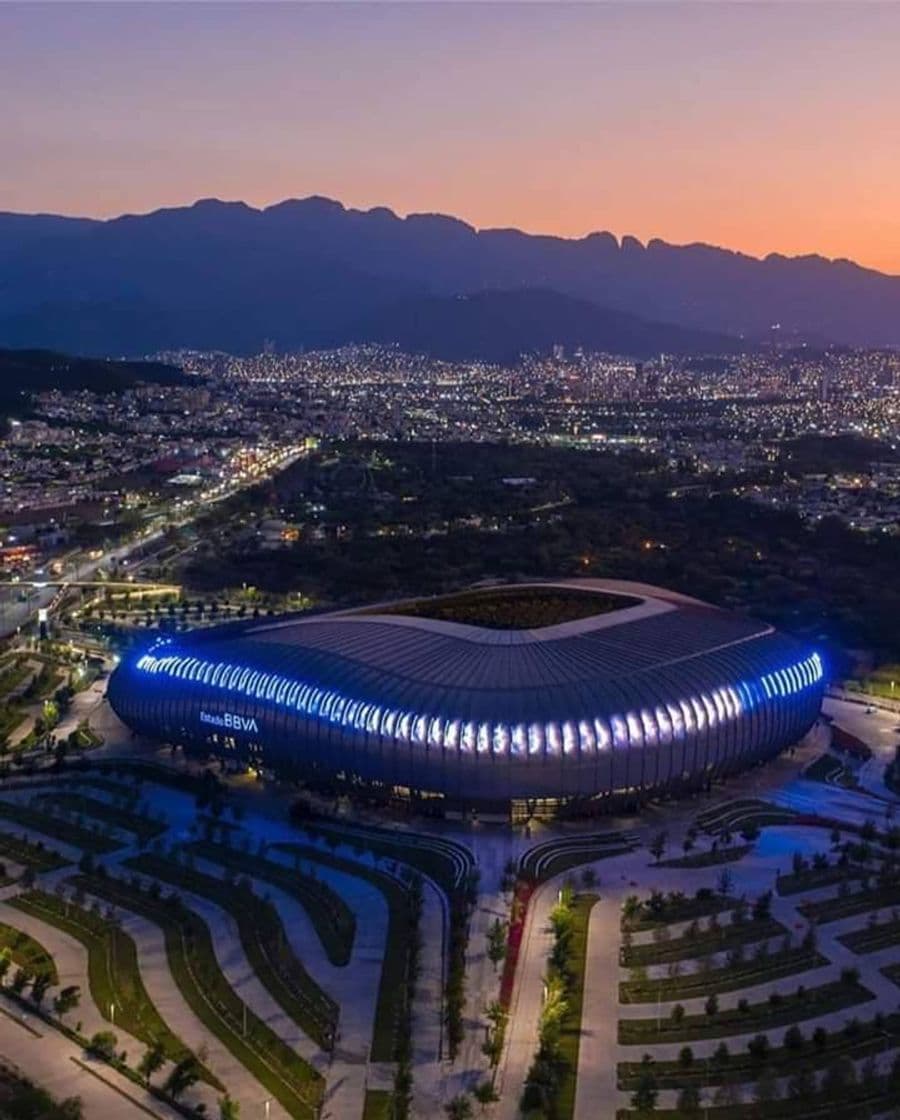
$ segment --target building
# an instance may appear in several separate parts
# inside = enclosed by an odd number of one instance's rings
[[[389,792],[445,798],[446,807],[601,799],[696,785],[770,757],[804,737],[818,717],[825,682],[821,656],[765,625],[674,593],[633,583],[580,580],[477,590],[456,597],[273,621],[255,621],[159,640],[125,659],[111,679],[108,698],[125,723],[147,736],[315,779],[339,779]],[[534,605],[562,609],[562,621],[520,629],[507,625],[510,615],[526,619]],[[472,602],[486,622],[450,621],[454,613],[470,619]]]

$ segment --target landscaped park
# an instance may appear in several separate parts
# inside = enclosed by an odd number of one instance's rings
[[[825,729],[815,743],[749,781],[740,778],[688,801],[646,805],[641,815],[581,825],[421,820],[378,814],[243,776],[228,777],[215,765],[139,751],[55,759],[50,765],[9,772],[0,790],[0,1010],[4,1044],[3,1091],[41,1096],[48,1116],[123,1115],[400,1120],[407,1117],[579,1120],[708,1117],[712,1120],[882,1116],[900,1105],[900,832],[893,818],[895,798],[866,765],[830,747]]]

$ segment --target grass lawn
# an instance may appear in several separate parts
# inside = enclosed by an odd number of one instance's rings
[[[729,966],[668,978],[621,982],[619,986],[620,1003],[635,1003],[693,998],[737,990],[829,964],[826,957],[814,950],[797,947],[787,951],[781,950],[768,954],[761,962],[748,961],[738,966]]]
[[[707,954],[718,952],[783,935],[789,931],[779,922],[772,918],[758,920],[748,919],[740,923],[729,923],[713,931],[705,930],[674,939],[644,943],[621,949],[622,964],[627,967],[646,966],[679,960],[696,959]]]
[[[687,1067],[677,1060],[656,1060],[653,1064],[653,1074],[660,1089],[679,1088],[689,1084],[718,1084],[729,1081],[756,1081],[763,1069],[781,1076],[788,1076],[800,1069],[815,1070],[822,1069],[838,1058],[846,1056],[856,1061],[881,1052],[900,1037],[900,1014],[883,1016],[883,1030],[870,1022],[859,1023],[857,1032],[852,1035],[844,1030],[829,1033],[823,1046],[817,1047],[807,1038],[800,1048],[772,1047],[764,1059],[752,1055],[745,1049],[731,1054],[726,1062],[704,1061],[696,1059]],[[620,1063],[617,1068],[617,1080],[620,1088],[626,1091],[634,1090],[642,1070],[641,1061]]]
[[[27,717],[26,713],[17,707],[11,705],[0,711],[0,742],[8,740]]]
[[[655,867],[674,868],[699,868],[729,863],[738,861],[752,851],[754,844],[749,843],[741,845],[719,846],[715,851],[711,849],[703,851],[689,853],[681,857],[666,859],[651,865]]]
[[[135,835],[141,844],[148,843],[166,830],[165,822],[154,821],[134,810],[124,809],[102,800],[81,794],[53,792],[39,795],[41,801],[64,812],[91,818]]]
[[[622,931],[639,932],[656,928],[661,926],[700,918],[733,909],[736,900],[711,891],[706,895],[695,897],[658,895],[656,901],[645,900],[639,904],[639,909],[631,918],[623,915],[620,923]]]
[[[888,1114],[897,1101],[897,1087],[881,1080],[870,1088],[862,1085],[850,1088],[838,1102],[829,1094],[817,1094],[812,1097],[719,1106],[706,1106],[692,1116],[676,1109],[657,1108],[651,1113],[622,1108],[616,1112],[616,1120],[694,1120],[701,1117],[705,1120],[837,1120],[870,1120],[874,1116]]]
[[[576,1088],[583,1008],[584,982],[590,913],[598,898],[596,894],[579,894],[574,897],[572,904],[573,922],[569,964],[571,972],[571,980],[566,989],[568,1009],[562,1028],[559,1048],[564,1067],[555,1104],[555,1120],[571,1120],[574,1114]]]
[[[340,968],[349,962],[355,936],[356,921],[353,913],[341,897],[326,884],[299,870],[276,864],[260,856],[200,839],[188,845],[187,850],[200,857],[250,877],[269,882],[294,898],[304,907],[321,941],[330,962]]]
[[[855,865],[848,864],[844,866],[832,865],[822,869],[810,868],[796,874],[792,873],[779,876],[776,881],[777,892],[784,897],[836,884],[845,881],[851,882],[869,877],[872,872]]]
[[[136,945],[130,936],[96,913],[47,893],[34,890],[11,901],[12,905],[55,927],[82,943],[88,951],[88,974],[91,996],[100,1014],[109,1021],[111,1005],[114,1009],[113,1023],[145,1043],[160,1042],[169,1060],[177,1062],[191,1053],[188,1047],[170,1030],[146,992],[139,972]],[[204,1070],[204,1080],[221,1092],[224,1087],[208,1070]]]
[[[679,1022],[669,1016],[619,1020],[618,1039],[622,1045],[646,1045],[654,1043],[686,1042],[710,1038],[725,1038],[758,1030],[764,1031],[799,1022],[856,1005],[874,998],[870,991],[858,983],[846,983],[839,980],[805,990],[802,996],[797,994],[784,997],[776,1006],[767,1000],[749,1005],[745,1012],[734,1008],[719,1011],[712,1015],[701,1014],[687,1015]]]
[[[256,975],[289,1017],[323,1049],[332,1049],[340,1009],[334,1000],[324,992],[304,968],[291,949],[281,921],[274,906],[241,887],[174,863],[156,854],[147,853],[127,861],[125,866],[148,876],[209,899],[230,914],[237,924],[242,947]]]
[[[298,1120],[313,1120],[324,1090],[324,1081],[314,1068],[277,1036],[240,998],[228,982],[217,963],[208,927],[196,914],[184,907],[133,888],[123,881],[106,877],[81,875],[72,880],[78,887],[112,904],[142,916],[160,927],[164,933],[169,969],[181,993],[199,1019],[283,1106],[290,1115]]]
[[[68,865],[70,861],[53,851],[41,845],[4,833],[0,833],[0,857],[8,858],[23,866],[32,868],[35,872],[52,871]]]
[[[841,936],[837,939],[848,948],[858,954],[866,954],[897,945],[900,941],[900,920],[892,920],[864,929],[850,932]]]
[[[92,831],[18,802],[0,801],[0,819],[10,820],[21,826],[96,855],[104,855],[123,847],[120,841],[104,836],[98,831]]]
[[[365,1094],[364,1109],[362,1120],[393,1120],[393,1093],[388,1090],[380,1090],[368,1089]]]
[[[53,986],[58,985],[58,974],[52,955],[34,938],[28,934],[4,923],[0,923],[0,950],[8,949],[14,965],[25,969],[33,975],[46,975]]]
[[[890,886],[858,891],[842,897],[838,895],[819,901],[809,901],[800,903],[797,908],[808,920],[820,924],[824,924],[866,912],[900,905],[900,883]]]
[[[888,978],[891,982],[900,987],[900,963],[891,965],[885,967],[880,970],[884,976]]]

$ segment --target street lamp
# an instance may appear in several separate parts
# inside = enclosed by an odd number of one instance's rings
[[[271,1101],[267,1098],[264,1102],[264,1113],[266,1120],[269,1120],[270,1114],[270,1105]]]

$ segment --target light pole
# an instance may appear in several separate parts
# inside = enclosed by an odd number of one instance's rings
[[[270,1114],[270,1105],[271,1101],[267,1098],[264,1102],[264,1115],[267,1120],[269,1120]]]

